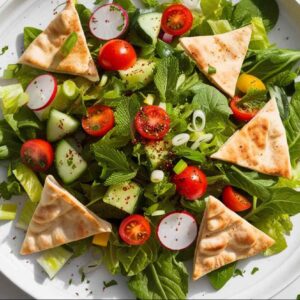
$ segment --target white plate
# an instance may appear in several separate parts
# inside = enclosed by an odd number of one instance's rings
[[[13,223],[0,222],[0,270],[12,281],[26,292],[36,298],[42,299],[61,298],[67,299],[86,298],[111,298],[127,299],[135,297],[128,290],[126,284],[126,278],[119,276],[114,277],[119,284],[103,291],[103,282],[113,278],[103,267],[89,275],[82,284],[78,269],[91,260],[88,255],[72,261],[54,280],[50,281],[35,262],[35,257],[20,257],[18,253],[24,234],[20,231],[15,229]],[[300,274],[300,254],[298,250],[300,246],[300,217],[293,218],[294,228],[292,234],[288,239],[288,249],[279,255],[268,258],[259,257],[239,263],[239,268],[246,271],[243,278],[238,276],[232,280],[219,293],[213,290],[205,279],[190,283],[189,298],[199,299],[204,298],[249,298],[270,298],[286,287],[290,283]],[[0,8],[0,48],[9,44],[9,51],[0,57],[0,75],[8,63],[15,63],[21,51],[23,26],[32,26],[44,28],[53,17],[53,9],[65,0],[29,0],[23,1],[9,0]],[[279,46],[300,49],[300,37],[298,29],[300,25],[300,8],[294,0],[280,0],[281,14],[279,22],[271,35],[271,40],[279,44]],[[254,276],[250,274],[253,267],[258,267],[259,271]],[[0,182],[4,177],[4,169],[0,169]],[[21,205],[24,201],[21,197],[15,200]],[[85,0],[84,4],[91,4],[94,0]],[[72,278],[72,285],[67,282]],[[0,0],[0,6],[4,2]]]

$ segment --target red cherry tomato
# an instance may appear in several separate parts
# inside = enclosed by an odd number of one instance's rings
[[[137,131],[140,135],[146,139],[153,140],[161,140],[168,132],[170,128],[170,119],[168,115],[165,110],[158,106],[151,105],[145,106],[140,109],[135,118],[135,127]]]
[[[50,143],[44,140],[40,139],[34,139],[26,141],[22,146],[20,153],[21,159],[23,163],[33,170],[39,172],[44,172],[48,170],[52,166],[54,159],[54,152],[52,147]]]
[[[223,202],[227,207],[233,211],[237,212],[241,212],[247,210],[252,207],[252,205],[250,201],[244,196],[236,191],[230,186],[226,186],[223,190],[222,196]]]
[[[239,121],[243,121],[246,122],[250,120],[257,114],[258,110],[259,109],[251,110],[252,111],[244,109],[243,108],[238,106],[237,104],[240,100],[240,97],[236,96],[231,100],[230,105],[230,106],[233,112],[234,118]]]
[[[114,127],[114,114],[113,110],[109,107],[104,105],[95,105],[90,107],[89,107],[87,111],[87,116],[82,118],[82,126],[86,133],[93,136],[97,137],[101,137],[103,136]]]
[[[101,68],[105,69],[110,71],[125,70],[131,67],[135,64],[137,58],[136,53],[132,45],[126,41],[118,39],[115,39],[108,42],[100,49],[98,57],[98,62]]]
[[[164,32],[174,36],[179,36],[185,33],[191,29],[193,22],[193,16],[191,12],[188,8],[183,5],[179,4],[174,4],[165,9],[163,13],[161,25]]]
[[[176,188],[177,192],[188,200],[195,200],[201,197],[205,194],[207,187],[207,180],[205,175],[198,167],[192,166],[188,166],[184,171],[179,174],[178,174],[173,177],[173,182],[176,186]]]
[[[141,215],[135,214],[136,215],[131,215],[125,218],[121,223],[119,229],[119,234],[122,240],[126,243],[130,245],[141,245],[145,243],[150,237],[151,233],[151,228],[149,223],[146,218]]]

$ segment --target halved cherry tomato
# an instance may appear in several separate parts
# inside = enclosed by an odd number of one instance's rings
[[[161,140],[168,132],[170,128],[170,119],[168,115],[165,110],[158,106],[153,105],[149,105],[141,108],[137,114],[135,118],[135,127],[139,134],[143,137],[150,140]]]
[[[137,57],[136,53],[132,45],[126,41],[118,39],[115,39],[108,42],[102,47],[100,49],[98,57],[98,63],[103,69],[111,71],[124,70],[128,69],[134,65],[136,61]]]
[[[244,196],[236,191],[230,186],[226,186],[223,190],[222,196],[223,202],[227,207],[233,211],[237,212],[241,212],[250,209],[252,206],[251,202]]]
[[[259,110],[260,109],[249,110],[243,109],[243,108],[238,106],[238,102],[239,102],[241,98],[237,96],[236,96],[231,100],[230,104],[231,110],[232,108],[234,118],[239,121],[244,121],[246,122],[250,120],[256,115]]]
[[[165,9],[163,13],[161,25],[164,32],[174,36],[179,36],[185,33],[191,29],[193,22],[193,16],[191,12],[188,8],[183,5],[179,4],[174,4]]]
[[[141,215],[135,214],[136,215],[131,215],[125,218],[121,223],[119,229],[119,234],[122,240],[126,243],[130,245],[141,245],[145,243],[150,237],[151,233],[151,228],[149,223],[146,218]]]
[[[205,175],[198,167],[194,166],[187,166],[189,167],[185,168],[183,172],[174,176],[172,181],[176,185],[176,189],[179,194],[184,197],[188,200],[195,200],[201,197],[205,194],[207,187],[207,180]]]
[[[114,114],[113,110],[109,107],[104,105],[95,105],[90,107],[89,107],[87,111],[87,116],[82,118],[82,126],[86,133],[93,136],[98,137],[104,136],[105,134],[113,128],[114,124]]]
[[[27,141],[22,145],[20,153],[21,159],[23,163],[33,170],[39,172],[44,172],[48,170],[52,166],[54,159],[54,153],[52,145],[48,142],[44,140],[40,139],[33,139]]]

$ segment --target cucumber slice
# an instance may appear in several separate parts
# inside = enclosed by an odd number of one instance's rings
[[[137,90],[144,87],[152,81],[154,77],[155,63],[155,62],[145,59],[138,59],[134,65],[130,68],[126,70],[119,71],[119,74],[122,79],[125,83],[127,88],[131,90]]]
[[[78,129],[79,125],[80,125],[78,121],[72,117],[59,111],[55,109],[52,109],[50,113],[49,119],[47,123],[47,140],[51,142],[54,142],[59,140],[65,136],[74,132]]]
[[[137,24],[136,28],[141,37],[144,41],[148,43],[155,44],[157,41],[158,36],[160,31],[162,14],[160,13],[154,12],[152,13],[148,13],[140,15],[137,20]]]
[[[71,183],[78,179],[87,168],[87,164],[84,160],[74,148],[65,140],[61,140],[58,144],[56,148],[55,157],[55,161],[58,174],[64,183],[67,184]]]

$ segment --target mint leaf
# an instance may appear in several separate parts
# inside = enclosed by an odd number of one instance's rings
[[[140,107],[140,103],[138,101],[136,97],[123,97],[125,98],[121,98],[120,102],[116,109],[115,115],[116,125],[116,135],[126,136],[130,135],[133,137],[134,133],[133,132],[133,121]]]
[[[211,86],[204,84],[200,84],[202,85],[198,85],[196,90],[194,90],[195,95],[193,99],[192,103],[196,109],[202,109],[206,115],[207,119],[211,117],[215,117],[216,115],[220,115],[227,118],[233,113],[229,107],[227,98],[215,88]]]
[[[166,101],[167,100],[172,101],[169,97],[175,91],[178,77],[179,75],[179,66],[178,61],[179,60],[174,57],[167,57],[162,59],[156,64],[157,68],[156,73],[154,77],[154,82],[159,92],[162,99],[162,100]]]
[[[247,93],[247,94],[242,97],[238,102],[237,104],[239,107],[243,107],[247,109],[261,109],[266,103],[268,99],[267,96],[267,91],[265,90],[250,89]]]
[[[254,267],[251,272],[251,275],[253,275],[259,271],[259,268],[258,267]]]
[[[130,166],[126,156],[124,152],[114,149],[104,145],[99,144],[95,143],[93,146],[94,153],[97,161],[107,166],[110,170],[120,172],[120,171],[127,172],[130,170]]]
[[[125,172],[115,172],[110,175],[106,180],[104,184],[106,186],[118,184],[132,179],[137,176],[137,172],[135,169],[135,171],[127,173]]]
[[[205,155],[200,152],[196,150],[192,150],[192,149],[186,146],[177,146],[179,147],[174,147],[173,150],[172,150],[175,155],[179,157],[183,157],[190,160],[200,163],[202,163],[206,161],[206,159]]]
[[[211,285],[217,290],[218,290],[224,287],[227,282],[234,276],[235,272],[236,265],[237,263],[235,262],[228,265],[223,266],[223,267],[212,272],[208,274],[208,278],[210,282]]]
[[[188,273],[183,263],[176,260],[176,256],[171,253],[164,253],[159,256],[157,261],[150,265],[143,271],[130,279],[128,285],[130,290],[140,299],[185,299],[188,292]]]
[[[239,269],[235,269],[233,276],[234,277],[240,276],[243,277],[245,272],[246,271],[243,271]]]

